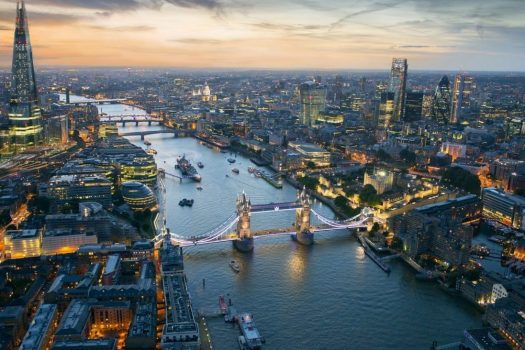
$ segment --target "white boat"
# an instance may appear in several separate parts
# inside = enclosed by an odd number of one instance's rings
[[[229,265],[232,269],[234,271],[238,273],[239,271],[240,273],[240,266],[237,261],[233,260],[231,260],[229,264]]]
[[[145,152],[150,155],[156,155],[157,153],[157,151],[156,150],[152,148],[147,148]]]

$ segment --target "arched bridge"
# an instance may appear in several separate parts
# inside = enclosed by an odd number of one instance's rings
[[[252,205],[245,193],[238,196],[236,204],[236,211],[222,223],[208,232],[198,236],[190,237],[183,237],[174,233],[170,233],[169,229],[164,228],[154,239],[155,245],[160,245],[162,241],[168,239],[174,244],[182,246],[196,246],[231,241],[239,251],[251,251],[254,246],[254,239],[259,237],[289,234],[296,241],[303,244],[313,244],[314,234],[326,231],[345,229],[368,228],[377,221],[374,217],[373,212],[370,208],[364,208],[357,216],[341,221],[326,217],[311,208],[310,197],[304,188],[295,202],[259,204]],[[296,220],[292,227],[255,231],[251,229],[251,214],[289,210],[296,210]],[[311,225],[311,219],[312,214],[322,223],[319,225]]]

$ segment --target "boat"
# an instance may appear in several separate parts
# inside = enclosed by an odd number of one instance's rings
[[[264,338],[260,334],[256,326],[252,315],[248,313],[243,313],[239,316],[238,323],[239,321],[239,326],[243,336],[246,343],[246,349],[254,350],[257,349],[261,349],[264,342]]]
[[[177,168],[181,171],[182,175],[191,179],[196,182],[200,182],[202,178],[199,174],[195,168],[185,157],[185,155],[182,156],[177,159],[177,164],[176,168]]]
[[[238,170],[240,169],[234,168],[232,170],[233,173],[238,174],[239,174],[240,171]]]
[[[149,146],[151,146],[151,142],[147,140],[144,140],[143,144],[144,142],[144,145]]]
[[[179,202],[179,206],[183,206],[181,207],[187,206],[192,207],[192,206],[194,202],[194,200],[192,199],[187,199],[185,198],[180,201]]]
[[[200,186],[199,185],[196,189],[199,191],[202,191],[204,189]]]
[[[197,164],[197,165],[199,168],[203,168],[204,167],[203,163],[199,161]]]
[[[248,172],[251,174],[255,173],[257,170],[256,168],[252,167],[248,167]]]
[[[227,161],[232,164],[236,162],[237,161],[233,158],[228,158]]]
[[[150,155],[156,155],[157,153],[157,151],[156,150],[152,148],[147,148],[145,152]]]
[[[262,175],[260,171],[257,171],[254,173],[255,177],[260,178],[262,177]]]
[[[227,304],[223,295],[220,295],[219,298],[219,306],[220,312],[222,315],[226,315],[228,310],[228,308]]]
[[[231,260],[229,264],[229,265],[232,269],[232,270],[236,272],[240,272],[240,266],[237,261],[233,260]]]

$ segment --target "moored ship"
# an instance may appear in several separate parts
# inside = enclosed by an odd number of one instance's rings
[[[190,178],[194,181],[199,182],[200,182],[202,178],[201,177],[195,168],[185,157],[185,155],[182,155],[184,156],[178,158],[176,167],[180,170],[183,176]]]

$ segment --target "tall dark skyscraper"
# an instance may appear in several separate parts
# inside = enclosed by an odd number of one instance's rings
[[[393,58],[392,62],[391,73],[391,78],[389,88],[389,92],[394,93],[394,101],[393,120],[398,121],[402,119],[404,111],[405,99],[406,88],[407,72],[408,67],[406,58]]]
[[[32,51],[28,26],[28,21],[24,1],[17,1],[16,27],[14,37],[12,69],[10,109],[9,113],[10,131],[12,139],[12,147],[15,152],[20,151],[26,148],[40,144],[42,141],[42,123],[41,112],[39,106]]]
[[[423,107],[423,100],[424,94],[421,92],[407,92],[406,97],[404,117],[403,120],[409,122],[415,121],[421,119]]]
[[[441,124],[446,124],[450,121],[451,117],[451,101],[450,82],[447,76],[445,74],[438,84],[435,91],[432,109],[432,116],[435,120]]]

